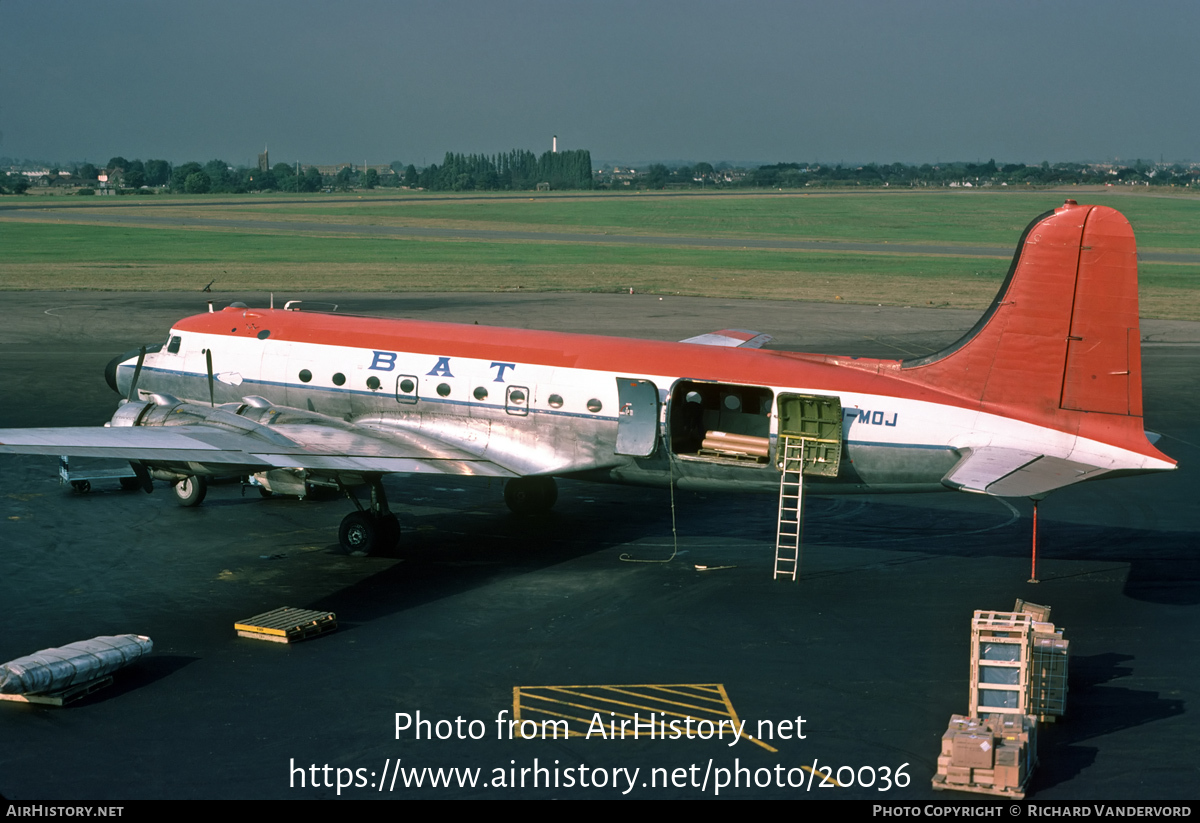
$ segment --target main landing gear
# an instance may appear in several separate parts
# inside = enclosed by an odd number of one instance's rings
[[[355,495],[343,487],[343,491],[354,503],[357,509],[343,518],[339,528],[339,542],[346,551],[355,554],[369,554],[393,549],[399,541],[400,527],[396,515],[390,512],[381,479],[375,476],[367,481],[371,492],[370,508],[365,510]]]
[[[175,482],[172,487],[177,502],[180,506],[187,507],[199,506],[203,501],[206,495],[208,482],[206,477],[199,475],[191,475]]]
[[[511,511],[520,515],[533,515],[548,512],[556,502],[558,494],[555,478],[547,476],[517,477],[506,482],[504,490],[505,502]]]

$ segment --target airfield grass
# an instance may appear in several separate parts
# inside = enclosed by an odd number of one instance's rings
[[[0,289],[198,290],[213,279],[221,292],[404,291],[618,291],[759,299],[787,299],[982,309],[992,299],[1009,266],[1008,251],[1031,218],[1062,202],[1062,192],[996,194],[864,194],[797,196],[479,198],[423,197],[338,203],[245,197],[218,206],[193,197],[174,205],[137,203],[137,212],[248,222],[240,227],[187,229],[29,221],[35,212],[0,221]],[[498,230],[636,233],[680,238],[680,246],[476,240],[435,240],[370,236],[322,235],[313,223],[427,225]],[[1180,197],[1080,196],[1080,202],[1110,202],[1131,218],[1142,249],[1200,250],[1200,199]],[[1200,264],[1142,263],[1140,269],[1141,314],[1148,317],[1200,320]],[[897,254],[687,247],[686,237],[739,236],[896,243]],[[990,258],[904,253],[904,242],[998,246],[1006,250]],[[303,231],[254,226],[255,219],[308,223]],[[47,212],[55,221],[69,221],[72,210]]]
[[[892,192],[713,193],[709,195],[605,194],[573,195],[459,195],[412,193],[366,194],[350,202],[327,202],[317,199],[243,197],[236,202],[206,207],[204,198],[137,199],[138,214],[165,217],[220,217],[227,220],[410,226],[443,228],[693,237],[732,237],[877,243],[999,246],[1011,249],[1032,218],[1061,205],[1065,197],[1118,208],[1130,220],[1142,250],[1200,250],[1200,196],[1132,192],[1128,187],[1094,187],[1088,190]],[[130,197],[118,201],[96,202],[95,210],[128,205]]]

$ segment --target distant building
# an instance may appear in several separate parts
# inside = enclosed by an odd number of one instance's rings
[[[259,154],[258,155],[258,171],[266,171],[270,169],[268,150],[264,147],[264,152]]]
[[[344,169],[348,169],[352,172],[364,172],[369,169],[374,169],[382,177],[396,174],[395,170],[388,164],[366,164],[340,163],[331,165],[317,165],[315,166],[321,174],[326,175],[334,176]],[[305,170],[310,167],[306,164]]]

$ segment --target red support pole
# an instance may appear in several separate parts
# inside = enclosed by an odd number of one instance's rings
[[[1032,550],[1031,567],[1031,577],[1028,583],[1038,583],[1036,570],[1037,562],[1037,528],[1038,506],[1038,501],[1035,499],[1033,504]]]

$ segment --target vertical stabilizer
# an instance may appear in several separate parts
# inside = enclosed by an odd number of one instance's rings
[[[1104,206],[1081,206],[1069,199],[1064,206],[1037,218],[1024,232],[1006,279],[991,307],[974,327],[956,343],[932,355],[902,362],[901,371],[905,378],[962,397],[982,409],[1079,434],[1095,434],[1120,432],[1119,441],[1143,453],[1158,452],[1146,442],[1142,425],[1142,395],[1137,292],[1137,260],[1135,239],[1129,223],[1119,212]]]

